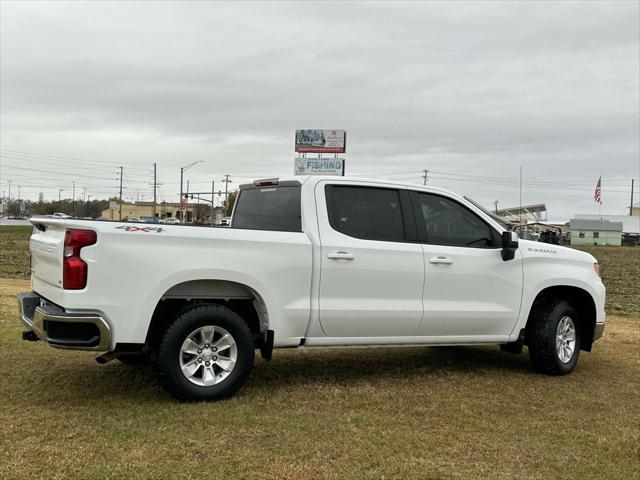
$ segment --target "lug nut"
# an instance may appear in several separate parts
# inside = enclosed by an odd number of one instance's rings
[[[205,344],[205,348],[209,348],[209,344]]]
[[[202,353],[202,350],[200,349],[198,349],[197,352],[197,353],[201,354],[199,353]]]
[[[214,352],[217,352],[217,348],[215,346],[213,349]]]
[[[207,366],[211,365],[210,364],[210,362],[208,361],[204,364]]]
[[[200,362],[202,362],[202,358],[198,358],[198,362],[202,363]]]
[[[219,358],[217,356],[213,356],[213,360],[215,361]]]

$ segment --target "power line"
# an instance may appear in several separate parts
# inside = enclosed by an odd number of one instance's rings
[[[48,164],[42,165],[46,168],[58,168],[72,170],[70,169],[77,170],[78,168],[78,164],[66,163],[59,163],[56,161],[52,164]],[[6,167],[11,168],[23,169],[29,167],[24,167],[24,159],[12,157],[8,157],[4,154],[0,154],[0,157],[7,158],[11,161],[19,161],[20,165],[9,164],[5,164]],[[105,167],[96,167],[91,165],[87,167],[94,173],[107,174],[114,172],[115,168]],[[128,175],[133,178],[144,179],[148,179],[147,175],[139,174]],[[148,174],[150,172],[146,171],[144,172]]]
[[[40,154],[29,152],[25,152],[6,149],[0,149],[0,152],[9,154],[18,155],[25,157],[31,157],[35,159],[41,158],[42,159],[49,159],[70,160],[76,162],[91,163],[103,165],[107,164],[111,164],[111,166],[116,166],[118,162],[110,161],[103,161],[91,159],[85,159],[81,158],[58,155],[44,154]],[[136,162],[127,162],[134,165],[148,165],[148,163]]]
[[[51,174],[53,175],[70,176],[76,178],[90,178],[94,179],[105,180],[104,176],[86,175],[88,174],[72,173],[58,172],[50,170],[41,169],[37,168],[37,169],[25,167],[10,166],[10,168],[19,170],[28,171]]]

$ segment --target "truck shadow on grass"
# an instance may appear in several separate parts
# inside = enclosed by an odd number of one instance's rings
[[[357,349],[340,349],[295,353],[278,358],[276,351],[271,363],[259,361],[251,376],[250,384],[271,386],[276,379],[278,384],[291,385],[314,383],[330,381],[337,384],[348,385],[363,379],[381,379],[403,377],[407,379],[429,376],[441,377],[461,373],[472,375],[485,374],[494,374],[500,371],[506,371],[530,373],[528,355],[514,355],[501,352],[495,347],[458,347],[369,348]]]
[[[501,352],[495,347],[410,347],[406,348],[376,348],[301,350],[280,350],[275,352],[272,362],[262,361],[257,353],[255,366],[247,383],[236,398],[257,394],[276,393],[282,389],[299,388],[303,390],[308,386],[329,384],[342,387],[356,386],[364,382],[373,383],[401,380],[428,383],[430,379],[438,379],[455,376],[478,378],[482,376],[495,377],[505,373],[512,375],[536,375],[531,371],[526,350],[521,356]],[[64,362],[51,366],[46,375],[34,374],[29,389],[29,394],[33,402],[51,402],[62,401],[66,403],[81,404],[92,398],[108,398],[137,402],[170,399],[157,384],[149,366],[126,366],[114,361],[104,366],[92,365],[88,362],[70,363]]]

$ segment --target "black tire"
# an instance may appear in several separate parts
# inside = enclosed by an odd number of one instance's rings
[[[227,307],[216,304],[203,304],[195,307],[179,314],[173,323],[164,334],[156,351],[152,353],[152,367],[162,387],[177,399],[187,401],[212,401],[230,397],[242,387],[248,378],[254,363],[255,350],[252,332],[242,317]],[[205,386],[193,383],[182,372],[180,364],[181,355],[180,350],[183,343],[191,333],[204,326],[211,326],[220,327],[225,330],[233,337],[237,350],[237,358],[234,366],[226,378],[214,385]]]
[[[541,373],[549,375],[564,375],[573,371],[577,363],[580,352],[580,327],[576,311],[570,303],[561,299],[553,299],[536,304],[532,313],[528,330],[528,345],[531,362],[535,371]],[[575,328],[575,346],[572,354],[568,361],[562,361],[556,346],[556,334],[559,322],[566,317],[570,318]]]
[[[142,354],[128,354],[122,355],[117,357],[117,360],[123,364],[129,366],[137,366],[146,365],[150,363],[150,359],[148,354],[140,353]]]

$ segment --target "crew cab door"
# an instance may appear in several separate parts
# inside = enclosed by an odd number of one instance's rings
[[[422,317],[422,295],[424,280],[424,268],[422,248],[418,242],[407,190],[343,181],[334,183],[320,182],[315,188],[321,247],[321,266],[319,296],[319,318],[323,331],[329,337],[377,337],[414,335]]]
[[[424,317],[416,335],[429,336],[485,336],[510,334],[516,324],[521,304],[523,281],[522,254],[517,250],[514,260],[504,261],[501,256],[501,242],[498,232],[468,207],[452,198],[433,193],[412,192],[412,196],[419,236],[424,254],[426,277],[424,293]]]

